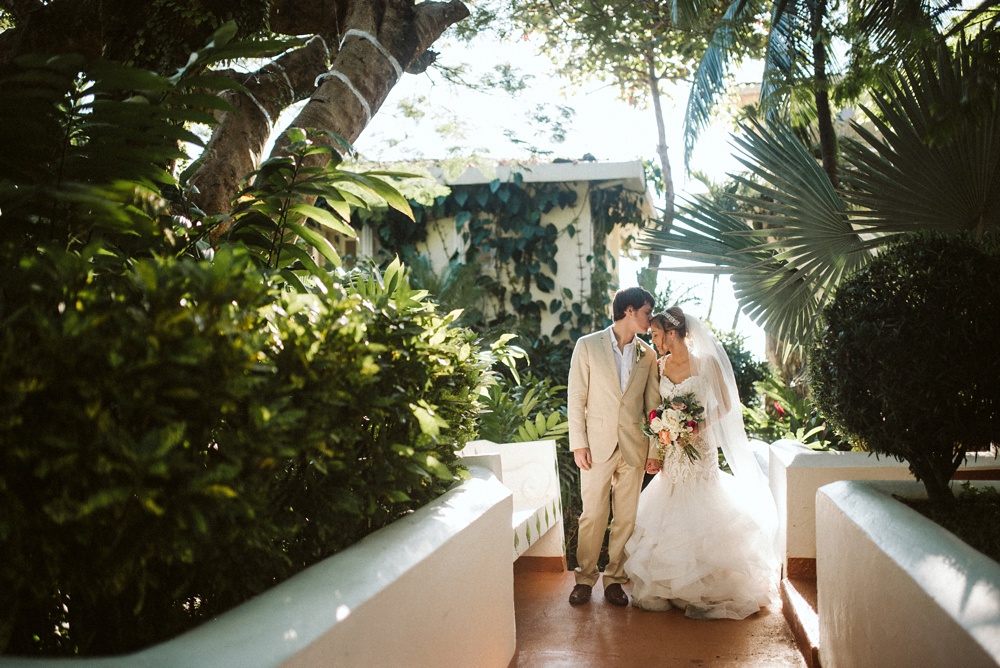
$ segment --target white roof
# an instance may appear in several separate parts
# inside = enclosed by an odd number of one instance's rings
[[[464,173],[453,179],[444,178],[439,172],[436,176],[447,185],[471,185],[489,183],[496,179],[505,182],[511,181],[513,173],[518,172],[522,175],[524,182],[619,182],[628,190],[639,193],[647,194],[644,170],[640,160],[625,162],[607,162],[591,161],[530,164],[496,165],[492,175],[483,172],[484,168],[488,173],[491,168],[469,167]]]

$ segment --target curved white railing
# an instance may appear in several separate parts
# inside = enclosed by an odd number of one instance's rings
[[[0,668],[65,668],[68,664],[113,668],[277,667],[350,666],[507,667],[516,650],[511,559],[513,496],[491,471],[468,459],[471,477],[436,500],[240,606],[176,638],[133,654],[109,658],[28,660],[12,657],[0,658]]]

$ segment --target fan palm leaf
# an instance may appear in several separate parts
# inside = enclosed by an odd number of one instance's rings
[[[746,174],[733,177],[744,191],[725,202],[702,197],[678,207],[677,222],[672,230],[647,230],[639,237],[644,249],[674,258],[686,258],[703,264],[697,270],[731,274],[740,307],[774,337],[793,345],[805,345],[818,328],[820,311],[844,277],[869,261],[874,250],[902,234],[933,230],[954,233],[973,231],[981,233],[1000,227],[1000,128],[996,117],[1000,102],[1000,87],[991,84],[997,72],[984,70],[992,61],[982,58],[983,45],[960,43],[954,53],[941,46],[871,91],[875,110],[867,110],[873,129],[854,125],[860,139],[844,139],[845,165],[842,174],[843,191],[834,188],[812,153],[786,124],[744,124],[734,142]]]
[[[975,69],[978,48],[962,44],[953,55],[943,47],[935,60],[928,58],[904,70],[898,78],[884,81],[883,94],[873,98],[878,112],[866,109],[876,132],[855,126],[862,141],[844,140],[844,152],[849,168],[844,182],[851,186],[844,196],[859,209],[855,215],[859,223],[884,237],[921,230],[933,230],[947,233],[961,231],[983,231],[1000,226],[1000,126],[997,119],[1000,96],[994,86],[991,95],[972,106],[964,93],[965,83],[978,75]]]
[[[790,91],[794,82],[806,80],[811,76],[808,70],[811,60],[811,46],[808,42],[808,14],[801,14],[808,9],[804,4],[794,0],[775,2],[771,12],[771,26],[766,47],[760,95],[760,103],[769,121],[778,121]]]
[[[844,275],[865,263],[870,258],[869,244],[853,226],[845,203],[833,188],[818,162],[789,127],[780,124],[768,128],[756,122],[742,126],[743,134],[734,139],[739,159],[750,175],[734,177],[750,195],[731,195],[739,207],[733,212],[704,197],[680,205],[673,230],[644,230],[639,240],[644,249],[678,259],[684,258],[709,265],[698,270],[712,273],[731,273],[736,296],[744,312],[769,332],[791,345],[807,342],[819,312],[829,298],[832,289]]]

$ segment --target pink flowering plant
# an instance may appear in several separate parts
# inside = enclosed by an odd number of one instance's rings
[[[643,426],[643,432],[648,436],[659,440],[658,450],[659,458],[664,460],[668,447],[678,447],[691,463],[701,458],[692,442],[699,431],[699,424],[704,418],[704,410],[693,393],[688,393],[671,397],[649,413],[648,423]]]

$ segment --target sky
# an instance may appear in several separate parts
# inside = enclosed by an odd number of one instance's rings
[[[421,75],[404,75],[355,145],[364,159],[389,162],[419,159],[439,160],[473,155],[500,161],[531,159],[529,148],[551,152],[540,156],[544,162],[556,158],[579,159],[588,153],[602,161],[654,160],[657,136],[653,109],[637,109],[618,99],[614,85],[598,81],[575,87],[552,73],[555,69],[546,56],[540,56],[531,40],[508,40],[499,44],[494,37],[466,46],[445,36],[434,45],[440,63],[446,66],[469,65],[469,81],[492,71],[497,62],[506,62],[531,77],[526,88],[515,96],[500,90],[483,92],[453,85],[433,70]],[[689,290],[702,304],[685,304],[685,311],[712,322],[720,330],[735,328],[746,337],[748,349],[760,358],[764,358],[764,333],[746,315],[737,315],[737,305],[728,277],[720,276],[709,314],[712,277],[678,272],[660,272],[660,285],[669,280],[675,294]],[[704,191],[704,186],[684,174],[682,123],[688,87],[670,84],[664,88],[663,106],[666,119],[668,152],[678,197]],[[723,181],[727,172],[739,171],[728,140],[732,125],[720,120],[702,137],[692,157],[692,169],[704,172],[714,181]],[[549,127],[530,120],[539,110],[553,119],[561,118],[560,107],[572,107],[573,114],[563,122],[564,138],[556,142]],[[636,271],[645,263],[629,258],[621,258],[620,287],[636,285]],[[740,72],[741,81],[760,81],[760,74],[748,69]]]

